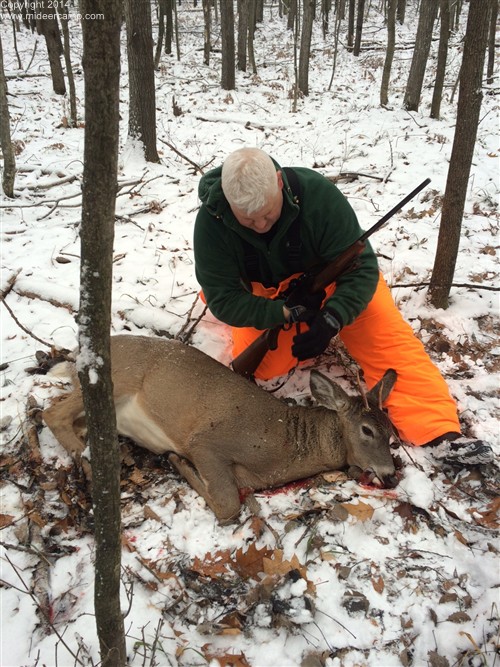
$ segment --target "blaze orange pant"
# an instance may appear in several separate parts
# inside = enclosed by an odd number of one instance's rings
[[[448,432],[460,433],[456,406],[445,381],[409,325],[402,317],[382,276],[380,277],[377,289],[367,308],[359,315],[353,323],[343,328],[339,335],[348,352],[363,370],[365,381],[369,389],[377,383],[389,367],[397,371],[397,382],[385,404],[390,418],[402,439],[415,445],[422,445]],[[266,354],[255,375],[259,379],[268,379],[285,374],[298,364],[291,352],[293,338],[297,333],[297,327],[293,325],[279,333],[277,349]],[[231,327],[233,339],[233,357],[237,356],[263,332],[247,327]],[[285,289],[291,277],[277,288],[265,288],[258,283],[252,283],[253,293],[272,298]],[[327,299],[334,291],[333,285],[327,292]],[[307,329],[307,324],[300,324],[302,332]]]

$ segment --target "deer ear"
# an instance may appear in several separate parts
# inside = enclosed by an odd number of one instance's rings
[[[368,392],[367,396],[370,401],[377,403],[381,409],[384,402],[385,402],[393,388],[397,379],[397,375],[396,371],[392,369],[388,369],[378,383]]]
[[[313,369],[310,374],[310,384],[311,392],[314,398],[320,405],[339,412],[345,412],[348,408],[350,403],[350,399],[348,395],[339,385],[334,383],[327,377]]]

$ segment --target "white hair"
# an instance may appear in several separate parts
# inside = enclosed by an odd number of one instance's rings
[[[228,202],[248,214],[255,212],[262,208],[273,195],[279,190],[276,167],[272,159],[263,151],[257,148],[241,148],[230,154],[222,165],[222,189]]]

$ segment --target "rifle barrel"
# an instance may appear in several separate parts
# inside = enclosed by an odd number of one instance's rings
[[[405,197],[394,207],[360,237],[359,237],[358,241],[364,242],[381,227],[396,213],[402,208],[422,190],[431,182],[431,178],[426,178],[424,181]]]

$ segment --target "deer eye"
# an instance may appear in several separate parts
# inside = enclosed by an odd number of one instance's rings
[[[363,424],[362,429],[363,434],[369,437],[373,438],[374,436],[374,434],[372,430],[368,427],[364,425]]]

